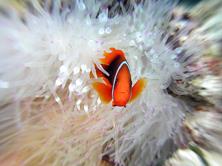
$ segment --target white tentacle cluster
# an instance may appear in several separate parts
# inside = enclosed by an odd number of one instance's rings
[[[8,7],[8,14],[0,16],[0,32],[0,103],[16,103],[11,111],[16,109],[17,115],[6,113],[11,118],[16,120],[14,127],[19,125],[17,133],[7,139],[14,140],[14,146],[7,148],[11,154],[15,155],[17,159],[25,162],[25,164],[50,163],[57,165],[82,165],[97,165],[103,156],[108,155],[111,161],[124,165],[146,165],[152,163],[167,141],[174,138],[175,133],[179,132],[185,109],[178,100],[170,96],[166,91],[172,79],[178,77],[186,77],[184,64],[179,61],[181,50],[188,48],[182,46],[178,49],[174,49],[167,41],[169,36],[168,31],[171,13],[174,6],[170,0],[151,0],[141,3],[131,2],[127,4],[128,8],[124,7],[122,2],[81,0],[73,1],[65,1],[56,0],[51,2],[47,1],[40,3],[34,0],[20,13],[16,12],[12,7]],[[94,63],[98,64],[98,59],[102,57],[104,51],[108,51],[110,47],[123,50],[128,60],[133,81],[145,76],[148,80],[148,85],[141,96],[133,103],[128,105],[126,109],[113,108],[109,105],[104,105],[90,86],[91,80],[89,76],[90,71],[94,72]],[[0,111],[0,123],[5,132],[8,128],[3,115]],[[184,54],[183,57],[196,54],[190,50],[189,55]],[[13,152],[14,148],[18,151]]]

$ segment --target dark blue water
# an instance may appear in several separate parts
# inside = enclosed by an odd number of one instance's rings
[[[190,5],[195,5],[201,1],[202,0],[179,0],[180,5],[181,4]]]

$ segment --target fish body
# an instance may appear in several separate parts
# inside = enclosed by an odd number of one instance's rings
[[[126,59],[125,55],[121,50],[117,50],[114,48],[110,48],[111,52],[111,53],[104,52],[104,58],[100,59],[100,62],[104,70],[105,70],[108,75],[103,72],[95,65],[96,73],[97,77],[98,77],[102,78],[104,82],[94,82],[93,85],[94,89],[99,93],[100,98],[104,103],[108,103],[112,100],[112,106],[115,106],[126,107],[126,104],[131,101],[138,97],[144,88],[146,84],[146,80],[145,79],[141,79],[136,82],[134,86],[132,86],[131,74],[130,72],[129,65]]]

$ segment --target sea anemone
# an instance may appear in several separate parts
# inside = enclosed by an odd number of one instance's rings
[[[0,77],[0,139],[0,160],[3,165],[93,165],[107,164],[112,165],[156,165],[167,159],[177,148],[187,145],[187,141],[183,136],[185,123],[184,119],[187,113],[193,111],[193,107],[183,97],[191,94],[194,96],[198,89],[190,82],[204,71],[195,67],[204,55],[206,45],[211,45],[211,40],[203,35],[204,31],[197,28],[198,22],[187,17],[180,17],[180,10],[177,10],[176,3],[168,0],[128,1],[57,0],[53,1],[27,0],[21,3],[14,1],[2,5],[0,17],[0,56],[1,60]],[[147,79],[148,83],[141,96],[133,102],[128,104],[126,108],[118,107],[113,107],[109,104],[102,103],[99,97],[91,85],[94,80],[90,76],[90,72],[95,75],[95,64],[101,71],[105,72],[99,61],[105,51],[109,52],[111,48],[115,48],[123,51],[126,55],[130,68],[133,83],[139,78],[143,77]]]

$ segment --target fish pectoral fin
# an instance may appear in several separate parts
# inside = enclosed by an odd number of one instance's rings
[[[106,86],[112,89],[112,86],[108,79],[106,77],[102,77],[103,81],[104,81]]]
[[[92,85],[93,87],[97,92],[102,102],[107,103],[109,103],[111,101],[112,97],[111,95],[112,87],[103,83],[98,82],[94,82]]]
[[[147,82],[148,81],[144,78],[142,78],[140,79],[136,82],[132,88],[132,94],[130,99],[129,102],[131,102],[141,95],[142,92],[146,86]]]

